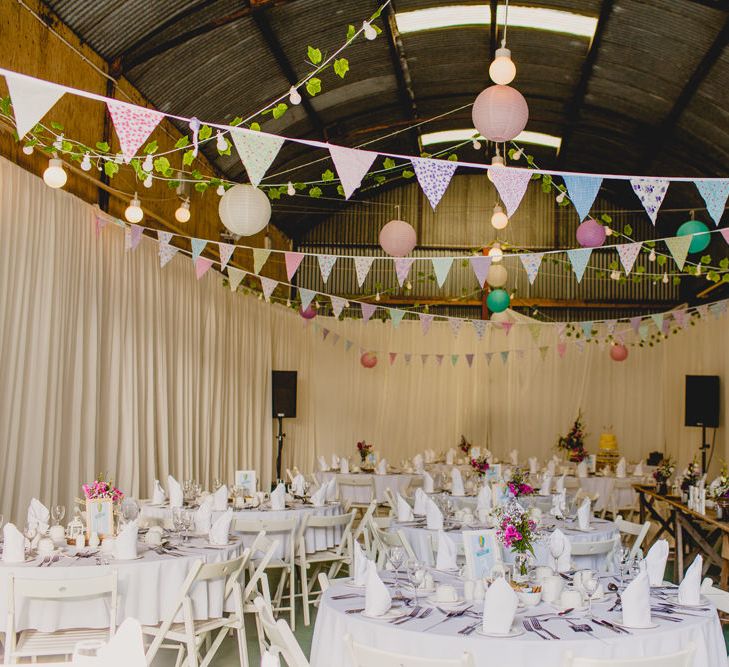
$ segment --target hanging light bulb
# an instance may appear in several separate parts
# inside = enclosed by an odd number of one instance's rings
[[[487,177],[492,183],[493,181],[492,170],[495,168],[499,168],[504,167],[504,161],[497,148],[496,154],[492,158],[491,165],[491,169],[487,169]]]
[[[147,176],[143,182],[144,187],[147,188],[151,188],[153,185],[153,178],[151,173],[147,175]]]
[[[147,173],[151,173],[153,169],[153,158],[152,154],[147,154],[144,161],[142,165],[142,169]]]
[[[472,143],[472,145],[475,150],[479,150],[481,147],[481,143],[476,139],[474,139]]]
[[[696,272],[695,274],[697,277],[702,275],[701,266],[702,265],[698,264],[696,266]]]
[[[489,68],[489,76],[497,85],[507,85],[512,82],[516,74],[516,68],[511,58],[511,51],[503,46],[496,50],[494,59]]]
[[[220,184],[216,189],[216,193],[218,196],[222,196],[224,195],[226,191],[224,185]]]
[[[610,274],[611,279],[616,281],[620,280],[621,275],[619,271],[615,270],[613,270]]]
[[[291,303],[290,299],[287,299],[286,304],[287,308],[291,308]]]
[[[556,200],[556,201],[559,205],[560,204],[565,200],[566,194],[564,191],[562,191],[557,195]]]
[[[509,221],[508,217],[504,212],[502,207],[498,203],[494,206],[493,213],[491,219],[491,224],[495,229],[499,230],[503,229],[508,225]]]
[[[377,291],[375,298],[375,299],[378,303],[381,299],[380,293],[378,292]]]
[[[410,280],[408,280],[405,286],[408,291],[412,290],[412,284]]]
[[[609,226],[605,225],[604,228],[606,236],[611,236],[613,232],[611,228]]]
[[[523,155],[523,148],[519,148],[514,152],[513,157],[514,160],[520,160]]]
[[[216,134],[216,147],[219,152],[224,152],[227,150],[228,146],[227,140],[226,140],[221,131],[218,130]]]
[[[653,248],[651,250],[648,257],[649,261],[654,262],[656,261],[656,254]]]
[[[287,194],[290,196],[294,196],[296,192],[295,188],[292,182],[289,181],[287,185]]]
[[[368,21],[364,21],[362,25],[364,33],[365,38],[371,41],[377,38],[377,32],[371,25]]]
[[[47,167],[43,174],[43,181],[50,187],[56,189],[63,187],[67,180],[67,175],[63,167],[63,162],[59,159],[54,157],[50,159]]]
[[[270,250],[272,247],[272,239],[271,237],[267,232],[264,237],[264,248]]]
[[[129,205],[125,210],[124,214],[127,221],[131,223],[138,223],[143,219],[144,213],[141,207],[141,203],[135,191],[134,196]]]
[[[289,93],[289,100],[292,105],[296,105],[301,104],[302,98],[296,86],[291,86]]]
[[[53,143],[54,150],[55,149],[59,151],[62,150],[62,147],[64,136],[65,135],[61,134],[56,137],[56,138]]]
[[[181,223],[185,223],[189,221],[191,216],[189,198],[186,198],[180,205],[175,212],[175,219]]]
[[[662,278],[662,282],[663,284],[667,284],[669,283],[669,279],[667,274],[665,271]]]
[[[34,149],[32,145],[27,145],[23,146],[22,151],[25,155],[32,155],[34,151]]]
[[[488,256],[492,258],[492,262],[495,263],[502,261],[503,257],[503,252],[499,243],[494,243],[488,252]]]
[[[90,171],[92,167],[92,163],[91,162],[89,152],[85,153],[80,165],[81,169],[84,171]]]

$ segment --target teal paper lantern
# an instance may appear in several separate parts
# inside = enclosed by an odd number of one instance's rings
[[[490,311],[494,313],[498,313],[502,312],[508,308],[510,304],[510,298],[508,292],[502,289],[495,289],[488,294],[487,301],[487,305]]]
[[[710,243],[711,237],[710,233],[703,233],[709,231],[707,227],[703,222],[696,220],[689,220],[681,225],[677,232],[677,236],[694,235],[689,247],[689,253],[697,253],[706,249]]]

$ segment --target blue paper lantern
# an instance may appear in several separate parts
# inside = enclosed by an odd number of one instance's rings
[[[703,222],[696,220],[689,220],[681,225],[677,232],[677,236],[694,235],[689,247],[689,253],[697,253],[706,249],[710,243],[711,239],[711,235],[707,232],[709,231],[707,227]]]
[[[510,304],[510,298],[508,293],[502,289],[495,289],[490,292],[487,297],[487,305],[490,311],[494,313],[498,313],[502,312],[508,308]]]

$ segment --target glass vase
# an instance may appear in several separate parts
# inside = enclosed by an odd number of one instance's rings
[[[514,557],[513,577],[512,578],[515,583],[524,583],[529,581],[529,560],[527,554],[521,553],[516,553]]]

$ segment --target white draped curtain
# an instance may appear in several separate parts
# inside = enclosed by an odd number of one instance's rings
[[[556,354],[554,333],[543,332],[538,345],[550,346],[544,361],[526,327],[514,327],[508,336],[502,331],[489,331],[481,342],[467,323],[456,338],[447,324],[435,323],[424,337],[417,322],[403,321],[396,330],[388,323],[318,319],[308,324],[292,311],[230,292],[213,270],[197,282],[189,257],[179,255],[160,270],[156,242],[144,238],[134,252],[124,252],[123,230],[110,224],[97,237],[94,209],[65,192],[50,190],[38,179],[5,160],[0,160],[0,510],[19,521],[30,497],[69,504],[84,482],[100,472],[108,473],[128,495],[148,496],[154,478],[232,479],[234,469],[256,468],[264,484],[272,477],[271,369],[298,371],[298,418],[286,421],[285,465],[310,470],[319,454],[355,455],[355,441],[365,439],[393,463],[426,448],[443,450],[456,444],[460,435],[501,455],[517,447],[522,456],[551,454],[558,435],[568,430],[579,409],[583,411],[592,452],[603,429],[616,433],[622,453],[634,461],[653,450],[666,451],[685,464],[697,453],[701,431],[683,426],[684,374],[716,374],[728,378],[726,319],[709,317],[654,348],[631,348],[627,362],[611,362],[607,350],[590,343],[582,354],[570,343],[563,360]],[[723,417],[712,465],[715,470],[729,452]],[[377,368],[366,370],[359,364],[360,348],[380,351]],[[722,416],[729,406],[727,391],[722,391]],[[512,350],[504,365],[498,352]],[[464,354],[476,353],[471,369]],[[483,355],[495,351],[490,366]],[[324,341],[321,326],[332,330]],[[388,352],[399,353],[390,366]],[[450,355],[460,354],[454,367]],[[439,366],[434,355],[445,355]]]

